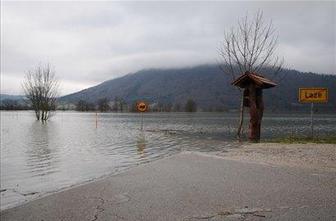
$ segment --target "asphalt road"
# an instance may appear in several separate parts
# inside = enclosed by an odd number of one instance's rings
[[[164,220],[284,220],[336,220],[336,172],[325,172],[288,167],[284,167],[234,161],[195,153],[182,153],[171,157],[139,166],[123,173],[38,199],[18,207],[1,211],[1,221],[12,220],[49,220],[151,220],[155,221]]]

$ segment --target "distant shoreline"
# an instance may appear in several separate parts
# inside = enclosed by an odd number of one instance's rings
[[[160,114],[161,113],[165,113],[170,114],[168,113],[180,114],[178,113],[185,114],[189,114],[210,113],[215,113],[213,114],[220,113],[233,114],[237,114],[237,118],[239,115],[239,110],[229,110],[227,111],[197,111],[193,112],[177,111],[151,111],[143,113],[145,114],[151,114],[156,113]],[[120,112],[110,111],[104,112],[91,110],[89,111],[79,111],[71,109],[67,110],[65,110],[57,109],[57,110],[53,112],[66,112],[87,113],[99,113],[103,114],[114,113],[116,114],[121,113],[137,113],[139,112],[130,111],[126,111]],[[286,110],[280,111],[269,111],[266,109],[263,114],[303,114],[310,115],[310,107],[307,106],[307,110],[297,111],[284,111]],[[336,115],[335,111],[327,111],[325,112],[318,112],[314,113],[314,116],[332,115]],[[34,111],[31,109],[16,109],[10,110],[0,109],[0,111],[7,112],[11,112],[21,111],[19,112],[28,111]],[[245,111],[244,115],[248,116],[249,115],[248,111]]]

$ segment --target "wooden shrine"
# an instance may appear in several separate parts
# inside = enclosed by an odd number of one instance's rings
[[[264,107],[263,98],[262,93],[263,95],[263,89],[267,89],[276,86],[277,84],[261,75],[254,73],[249,72],[245,72],[245,73],[236,79],[232,84],[233,85],[244,89],[244,99],[243,104],[245,107],[249,107],[250,118],[249,129],[249,140],[253,142],[259,142],[260,138],[261,121],[263,116]]]

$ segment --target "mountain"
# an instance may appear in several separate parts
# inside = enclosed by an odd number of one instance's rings
[[[64,96],[59,99],[60,103],[70,103],[75,104],[80,100],[84,100],[95,104],[99,99],[106,98],[112,101],[117,97],[124,99],[126,103],[131,104],[138,100],[147,100],[149,103],[176,104],[184,105],[189,98],[195,100],[199,108],[203,110],[208,110],[237,109],[240,101],[239,91],[235,87],[231,85],[231,78],[223,73],[217,65],[204,65],[189,68],[171,69],[151,69],[143,70],[115,79],[104,82],[96,86],[71,94]],[[278,86],[272,89],[264,90],[265,104],[266,108],[273,111],[278,110],[296,110],[302,108],[306,108],[308,104],[298,104],[298,88],[303,87],[327,87],[329,90],[329,103],[316,105],[322,109],[329,111],[336,111],[336,76],[311,73],[305,73],[294,70],[285,69],[281,74],[282,81],[278,82]]]
[[[25,110],[29,109],[29,107],[25,99],[25,96],[21,95],[16,95],[0,94],[0,110]]]
[[[25,96],[21,95],[12,95],[4,94],[0,94],[0,101],[7,100],[14,100],[19,101],[17,100],[22,100],[26,97]]]

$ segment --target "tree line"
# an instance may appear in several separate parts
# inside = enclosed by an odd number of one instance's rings
[[[31,110],[31,109],[30,105],[24,102],[23,103],[16,100],[9,99],[5,99],[0,102],[0,110]]]
[[[136,105],[136,101],[129,105],[123,98],[116,97],[113,101],[106,98],[101,98],[95,103],[90,102],[83,100],[79,100],[75,105],[75,110],[85,112],[89,111],[110,112],[137,112]],[[197,112],[197,103],[192,99],[188,99],[185,104],[181,104],[177,103],[176,104],[168,103],[153,103],[149,105],[149,111],[152,112]]]

